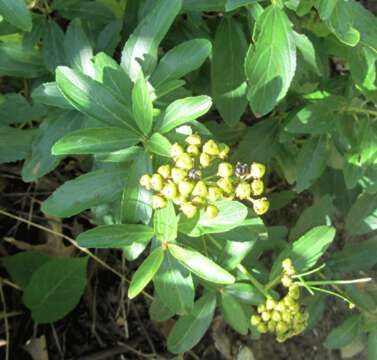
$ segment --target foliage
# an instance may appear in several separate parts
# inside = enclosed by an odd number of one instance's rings
[[[89,209],[95,228],[79,234],[76,245],[82,248],[117,248],[128,261],[141,260],[128,289],[129,298],[154,290],[150,313],[153,321],[164,321],[179,316],[166,341],[171,353],[183,353],[197,344],[209,328],[216,309],[221,312],[226,323],[236,331],[256,337],[265,330],[249,321],[257,306],[278,297],[277,286],[286,280],[281,266],[288,257],[297,271],[289,280],[301,288],[300,302],[306,304],[305,321],[310,329],[323,316],[324,294],[337,296],[354,308],[330,333],[323,345],[331,349],[343,347],[356,339],[368,340],[369,359],[375,359],[377,350],[376,304],[368,285],[357,287],[342,279],[348,274],[356,277],[376,264],[376,239],[371,237],[377,228],[377,94],[376,71],[377,49],[377,18],[356,0],[154,0],[52,0],[0,0],[0,105],[0,164],[23,160],[22,175],[23,182],[34,182],[54,170],[67,156],[78,156],[86,162],[87,172],[63,184],[43,202],[41,209],[46,216],[71,217]],[[152,210],[152,193],[138,182],[143,175],[152,174],[169,161],[173,144],[182,142],[192,134],[231,146],[230,163],[266,164],[267,197],[271,204],[270,211],[262,220],[247,202],[221,201],[216,203],[216,216],[208,216],[202,210],[188,217],[169,201],[163,209]],[[4,258],[3,265],[24,292],[23,299],[35,322],[46,323],[61,319],[76,306],[85,288],[87,257],[69,258],[50,258],[41,253],[25,252]],[[336,230],[346,239],[344,247],[321,259],[336,238]],[[284,212],[293,200],[299,208],[296,224],[284,219]],[[273,253],[272,263],[263,255]]]

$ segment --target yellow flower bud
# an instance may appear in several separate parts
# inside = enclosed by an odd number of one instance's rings
[[[266,199],[268,198],[262,198],[255,200],[253,203],[253,208],[256,214],[261,215],[265,214],[268,211],[269,207],[269,201]]]
[[[261,313],[266,311],[266,307],[265,304],[259,304],[257,308],[258,313]]]
[[[193,135],[189,135],[185,140],[189,145],[201,145],[202,140],[201,139],[200,135],[196,134],[191,134]]]
[[[169,178],[171,174],[171,170],[170,165],[163,165],[158,168],[157,173],[161,175],[164,179],[168,179]]]
[[[225,159],[228,155],[230,151],[230,150],[229,146],[223,143],[219,144],[219,151],[220,151],[218,155],[220,159]]]
[[[217,216],[219,212],[218,208],[217,207],[213,205],[208,205],[210,206],[207,206],[206,210],[206,214],[209,219],[213,219],[213,218],[217,217]]]
[[[291,259],[289,258],[287,258],[283,260],[281,265],[284,271],[287,272],[291,269],[293,268],[293,263]]]
[[[163,180],[160,174],[153,174],[153,175],[150,182],[151,186],[154,191],[161,191],[161,190],[163,186]]]
[[[257,326],[257,331],[262,334],[267,333],[268,329],[266,325],[267,324],[261,323]]]
[[[201,166],[203,166],[205,168],[209,166],[210,164],[212,159],[211,156],[205,153],[201,153],[199,159]]]
[[[163,195],[168,199],[173,199],[178,196],[178,192],[176,184],[172,183],[168,183],[163,187],[161,191],[162,195]]]
[[[292,320],[292,317],[290,313],[286,311],[284,312],[282,312],[281,317],[284,322],[288,324],[290,324]]]
[[[197,156],[199,156],[200,152],[200,150],[198,146],[194,145],[189,145],[186,150],[189,154],[196,157]]]
[[[257,180],[253,180],[250,185],[253,196],[258,196],[262,194],[264,190],[264,182],[258,179]]]
[[[152,189],[151,188],[151,177],[147,174],[146,174],[141,177],[139,182],[141,186],[142,186],[148,190]]]
[[[279,312],[277,311],[273,311],[272,316],[271,315],[272,320],[277,322],[281,320],[281,316]]]
[[[189,154],[186,153],[179,155],[176,161],[176,167],[187,170],[191,169],[193,166],[193,160]]]
[[[179,205],[181,205],[187,201],[186,197],[180,196],[182,195],[178,195],[172,199],[174,204]]]
[[[184,150],[182,146],[177,143],[176,143],[172,145],[170,154],[172,158],[176,158],[181,155],[184,154]]]
[[[158,209],[163,208],[167,206],[167,202],[166,199],[161,196],[155,195],[153,195],[152,198],[152,208],[154,209]]]
[[[277,305],[276,301],[270,298],[266,300],[266,309],[269,310],[273,310],[276,306]]]
[[[276,326],[276,332],[281,334],[285,333],[288,329],[287,323],[286,325],[285,322],[281,321],[279,321]]]
[[[231,181],[230,182],[229,178],[222,178],[217,181],[217,183],[218,187],[223,191],[228,194],[232,192],[233,191],[233,187]]]
[[[279,301],[277,305],[275,306],[275,310],[278,311],[283,312],[287,309],[286,308],[284,301]]]
[[[194,196],[192,199],[192,203],[199,208],[200,208],[206,205],[206,203],[207,203],[205,199],[199,196]]]
[[[257,315],[252,315],[250,321],[253,326],[256,326],[261,323],[261,317]]]
[[[289,308],[290,310],[293,306],[294,308],[296,303],[295,300],[290,297],[286,296],[283,301],[284,301],[285,306]]]
[[[268,329],[270,332],[274,332],[276,327],[276,321],[270,320],[272,321],[269,321],[267,325]]]
[[[171,177],[174,182],[177,183],[185,179],[187,175],[187,171],[186,171],[182,169],[176,168],[172,168],[171,173]]]
[[[258,179],[262,178],[265,174],[266,170],[266,168],[264,164],[258,163],[254,162],[256,163],[252,163],[251,166],[250,174],[253,178]]]
[[[208,195],[207,197],[209,201],[214,202],[218,200],[222,197],[222,190],[220,188],[216,187],[209,187],[208,190]]]
[[[298,300],[300,296],[300,292],[299,288],[297,284],[294,284],[289,287],[288,295],[292,298],[296,300]]]
[[[202,149],[204,153],[215,156],[219,154],[219,148],[215,141],[211,140],[209,140],[203,145],[203,149]]]
[[[283,286],[288,288],[292,284],[292,280],[289,276],[285,275],[281,278],[281,283]]]
[[[194,196],[207,197],[208,193],[208,190],[206,185],[204,181],[198,181],[194,188],[192,193]]]
[[[261,317],[264,322],[268,322],[271,318],[271,316],[270,312],[265,311],[261,313]]]
[[[233,169],[234,171],[232,164],[225,162],[223,162],[219,164],[218,169],[218,176],[225,178],[227,178],[233,175]]]
[[[198,210],[196,206],[189,202],[188,202],[181,204],[181,209],[184,214],[189,218],[190,218],[194,217]]]
[[[242,200],[250,198],[251,192],[250,184],[249,184],[245,182],[240,182],[236,188],[236,197],[237,197]]]
[[[178,188],[180,195],[186,197],[191,194],[192,191],[194,187],[194,183],[190,181],[182,181],[178,183]]]

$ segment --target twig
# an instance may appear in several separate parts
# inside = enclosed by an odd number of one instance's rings
[[[116,270],[110,266],[105,262],[92,253],[90,250],[81,247],[77,244],[75,240],[66,235],[57,232],[42,225],[36,223],[8,212],[4,210],[0,209],[0,214],[7,216],[16,220],[24,223],[52,234],[61,237],[69,242],[79,250],[87,255],[107,269],[128,283],[130,283],[130,280],[126,278]],[[151,300],[153,300],[153,296],[143,290],[142,294]]]
[[[7,311],[5,297],[3,290],[3,287],[1,282],[0,285],[0,294],[1,300],[3,304],[4,316],[4,321],[6,336],[6,349],[5,360],[9,360],[9,346],[10,340],[9,329],[9,325]]]

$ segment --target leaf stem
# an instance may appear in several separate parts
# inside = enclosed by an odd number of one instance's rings
[[[373,110],[367,109],[351,106],[344,108],[344,111],[347,112],[353,112],[363,114],[371,115],[377,117],[377,111]]]
[[[310,281],[306,281],[306,284],[311,285],[325,285],[342,284],[346,284],[344,285],[356,283],[368,282],[372,280],[371,278],[360,278],[362,279],[344,280],[328,280]]]

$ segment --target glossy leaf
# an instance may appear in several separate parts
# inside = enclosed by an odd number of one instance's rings
[[[212,105],[211,98],[203,95],[176,100],[167,107],[164,117],[158,129],[161,134],[165,133],[170,131],[177,127],[193,121],[207,113]]]
[[[52,153],[55,155],[80,154],[92,154],[97,153],[110,152],[133,146],[141,141],[141,135],[123,128],[109,127],[101,127],[99,128],[94,128],[82,129],[71,132],[63,137],[55,143],[52,149]]]
[[[209,56],[212,49],[212,45],[210,41],[206,39],[195,39],[187,41],[181,43],[166,53],[160,60],[156,69],[153,73],[150,80],[151,84],[156,88],[159,88],[163,84],[175,79],[179,79],[191,72],[199,68]]]
[[[182,353],[190,349],[198,343],[209,327],[213,317],[216,305],[216,298],[213,293],[209,293],[202,296],[195,304],[193,310],[190,314],[181,317],[176,323],[169,334],[167,342],[168,349],[169,351],[177,354]]]
[[[179,262],[192,272],[198,276],[203,279],[214,283],[223,284],[230,284],[234,283],[235,279],[229,272],[222,268],[214,262],[200,253],[194,250],[189,250],[174,244],[170,244],[168,248],[170,252]]]
[[[154,280],[155,289],[160,299],[173,313],[184,314],[190,313],[193,307],[195,293],[195,289],[191,274],[188,270],[177,261],[170,253],[166,253],[164,260],[155,277]]]
[[[248,305],[258,305],[264,301],[264,296],[254,287],[248,283],[243,283],[239,282],[234,284],[224,286],[224,291],[232,296],[236,298],[241,302]]]
[[[169,140],[164,136],[159,133],[154,133],[147,142],[146,144],[146,148],[149,152],[154,153],[161,156],[170,158],[171,148],[171,144]]]
[[[48,83],[44,83],[39,86],[33,90],[32,95],[33,100],[41,104],[59,108],[72,110],[74,108],[66,99],[62,94],[58,88],[56,82],[52,82]]]
[[[139,267],[134,274],[131,281],[128,291],[128,297],[131,299],[137,296],[147,285],[153,278],[161,265],[164,259],[164,250],[161,248],[157,248],[150,253],[150,254],[145,260]]]
[[[148,86],[148,84],[143,75],[142,70],[133,88],[132,96],[133,114],[137,124],[140,130],[146,135],[151,131],[153,122],[153,109],[152,98]]]
[[[178,227],[177,218],[173,204],[170,200],[165,208],[155,210],[154,215],[154,230],[156,235],[156,239],[162,242],[174,242],[177,237],[177,231]]]
[[[32,27],[32,20],[31,13],[29,12],[24,0],[0,0],[0,15],[4,17],[8,22],[24,31],[31,31]]]
[[[377,328],[376,326],[369,332],[368,337],[368,360],[372,360],[376,358],[377,358]]]
[[[23,302],[31,311],[33,320],[38,323],[50,323],[58,320],[62,318],[74,309],[79,302],[87,283],[86,270],[88,258],[57,258],[46,263],[38,268],[33,274],[30,281],[23,294]]]
[[[42,211],[47,214],[62,217],[67,217],[75,215],[85,210],[94,206],[113,201],[120,195],[123,188],[127,171],[120,167],[114,167],[108,169],[96,170],[72,180],[66,182],[61,186],[46,200],[42,204]]]
[[[119,101],[117,97],[104,86],[82,73],[71,69],[67,67],[58,67],[56,73],[56,80],[59,89],[65,97],[76,109],[89,116],[94,118],[103,123],[110,126],[119,126],[128,128],[128,129],[137,131],[136,126],[133,122],[129,109],[124,104]]]
[[[169,0],[158,0],[153,8],[150,12],[139,24],[127,41],[123,49],[121,65],[129,75],[132,80],[136,81],[142,68],[145,74],[149,75],[154,68],[157,60],[157,53],[160,42],[161,42],[181,8],[182,4],[181,0],[174,1],[173,3]]]
[[[248,331],[249,321],[245,313],[243,308],[236,298],[229,294],[225,292],[221,292],[221,305],[224,316],[224,320],[235,330],[242,335],[246,335]]]
[[[256,45],[250,47],[246,58],[245,68],[249,86],[248,98],[251,108],[256,115],[261,116],[266,114],[272,110],[280,100],[284,98],[288,90],[296,70],[296,48],[290,21],[283,10],[276,5],[270,5],[258,19],[255,27],[254,36],[256,41]]]
[[[150,240],[154,234],[154,229],[146,225],[128,224],[115,224],[113,225],[102,225],[80,234],[77,239],[78,244],[83,247],[90,248],[121,248],[130,245],[134,242]]]
[[[51,73],[55,72],[56,67],[60,65],[66,65],[67,60],[66,59],[65,51],[63,46],[64,42],[64,35],[63,31],[59,25],[54,21],[50,20],[47,25],[43,38],[44,44],[43,51],[43,55],[44,63]]]

